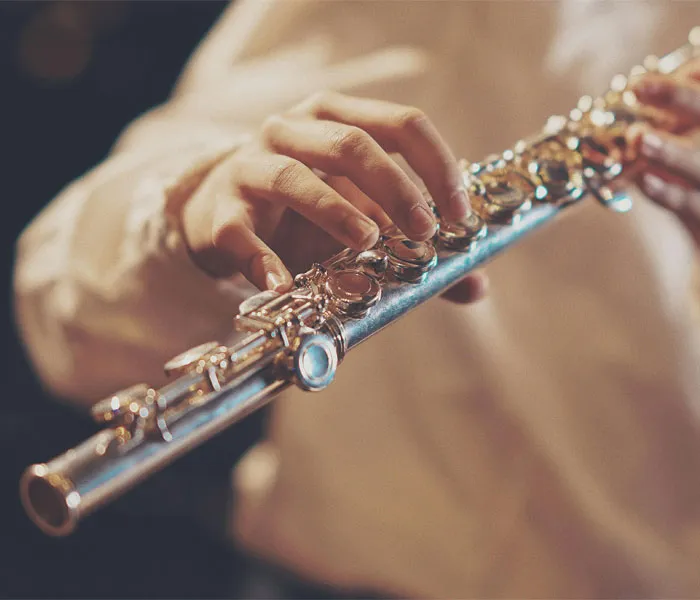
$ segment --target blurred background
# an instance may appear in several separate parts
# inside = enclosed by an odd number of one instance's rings
[[[14,244],[23,227],[61,188],[103,159],[123,127],[142,112],[164,101],[192,51],[224,8],[225,2],[193,0],[163,2],[118,0],[29,2],[21,0],[0,2],[0,81],[3,205],[3,265],[4,295],[2,351],[5,384],[0,414],[0,598],[200,598],[229,596],[240,565],[233,551],[206,535],[193,522],[186,504],[200,482],[173,489],[167,482],[167,474],[150,485],[156,504],[159,494],[174,494],[183,501],[165,515],[155,511],[127,515],[130,498],[86,521],[73,537],[53,540],[40,533],[29,521],[20,507],[16,485],[22,470],[30,463],[46,460],[76,444],[96,430],[88,420],[49,398],[36,382],[22,352],[12,320],[11,285]],[[259,421],[248,421],[212,446],[174,467],[186,471],[204,460],[212,480],[225,481],[224,465],[216,463],[216,444],[227,444],[243,448],[259,434]]]

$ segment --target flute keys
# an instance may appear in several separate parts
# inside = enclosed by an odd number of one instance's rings
[[[535,187],[513,162],[504,159],[500,159],[484,165],[478,164],[471,165],[469,172],[464,172],[464,182],[469,194],[475,211],[486,221],[496,223],[510,223],[518,211],[530,209],[534,197]]]
[[[325,290],[328,295],[332,309],[341,315],[356,318],[362,316],[381,299],[381,287],[378,281],[372,276],[360,270],[346,269],[329,274],[325,284]]]
[[[485,222],[474,211],[470,215],[458,223],[441,222],[437,236],[440,243],[443,247],[452,250],[467,250],[477,241],[483,238],[487,232],[487,227]]]
[[[371,273],[381,277],[386,272],[388,265],[388,259],[386,253],[380,250],[373,249],[361,252],[355,259],[355,264],[360,266],[364,269],[369,269]]]
[[[164,418],[165,402],[159,392],[145,384],[138,384],[129,388],[124,389],[97,403],[91,408],[91,415],[96,422],[115,428],[117,433],[116,442],[120,445],[137,442],[145,436],[154,434],[164,441],[169,442],[173,437]]]
[[[437,254],[432,242],[417,242],[401,236],[393,236],[382,241],[382,247],[387,254],[389,270],[397,280],[408,282],[420,282],[426,273],[437,264]]]
[[[117,426],[130,423],[140,416],[140,413],[146,403],[149,393],[153,391],[147,384],[137,384],[116,393],[94,404],[91,408],[91,415],[94,421],[100,424],[113,425]]]
[[[585,190],[583,176],[583,165],[582,158],[578,150],[579,141],[577,137],[564,138],[554,136],[528,147],[515,147],[519,155],[519,160],[526,169],[531,181],[536,184],[535,197],[538,201],[561,204],[577,200],[583,196]]]
[[[324,334],[313,333],[301,337],[290,361],[289,366],[294,383],[305,391],[318,391],[328,386],[334,378],[338,364],[338,355],[335,343],[332,338]]]

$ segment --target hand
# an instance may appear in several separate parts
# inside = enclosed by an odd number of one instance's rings
[[[690,62],[673,75],[647,74],[634,84],[633,89],[641,103],[654,109],[661,117],[657,126],[645,125],[632,127],[629,134],[630,148],[646,161],[638,181],[640,187],[648,197],[674,213],[686,226],[696,242],[700,245],[700,145],[698,135],[700,124],[700,59]]]
[[[381,228],[394,222],[408,238],[418,241],[430,239],[437,225],[424,192],[389,155],[398,152],[424,184],[444,218],[458,221],[471,211],[455,158],[429,118],[417,109],[381,101],[350,97],[335,93],[323,93],[311,97],[288,112],[268,118],[255,138],[217,165],[182,209],[181,228],[196,264],[215,277],[227,277],[239,272],[260,289],[288,290],[292,284],[291,273],[307,269],[313,261],[323,261],[344,246],[360,251],[375,245]],[[484,275],[475,272],[450,291],[448,298],[462,302],[476,300],[485,293]]]

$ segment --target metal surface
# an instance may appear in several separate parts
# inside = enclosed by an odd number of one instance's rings
[[[560,211],[590,195],[612,210],[628,211],[632,204],[622,188],[632,165],[624,163],[624,134],[629,125],[646,117],[619,75],[602,98],[583,98],[569,116],[551,118],[540,135],[517,143],[501,155],[473,165],[463,164],[464,182],[473,200],[476,213],[460,224],[443,223],[432,241],[418,243],[406,239],[396,228],[385,231],[373,249],[359,253],[347,250],[295,277],[295,288],[287,293],[263,292],[243,302],[234,324],[248,336],[232,348],[213,341],[187,351],[168,362],[164,369],[175,380],[158,390],[141,383],[95,404],[92,414],[106,429],[48,463],[30,466],[21,479],[21,497],[28,514],[41,529],[52,536],[69,534],[83,517],[270,400],[281,390],[293,383],[310,392],[328,387],[345,353],[419,305],[440,294],[475,268],[554,218]],[[699,53],[700,31],[693,30],[687,45],[660,59],[648,59],[633,72],[651,68],[668,73]]]

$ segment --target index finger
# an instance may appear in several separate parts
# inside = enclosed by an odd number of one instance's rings
[[[456,159],[448,145],[429,118],[419,109],[379,100],[351,97],[335,93],[324,93],[314,98],[305,108],[316,118],[336,121],[361,128],[374,138],[386,152],[399,152],[409,165],[423,181],[427,189],[441,213],[447,220],[458,221],[467,216],[471,210],[468,197],[463,185],[462,175]]]

